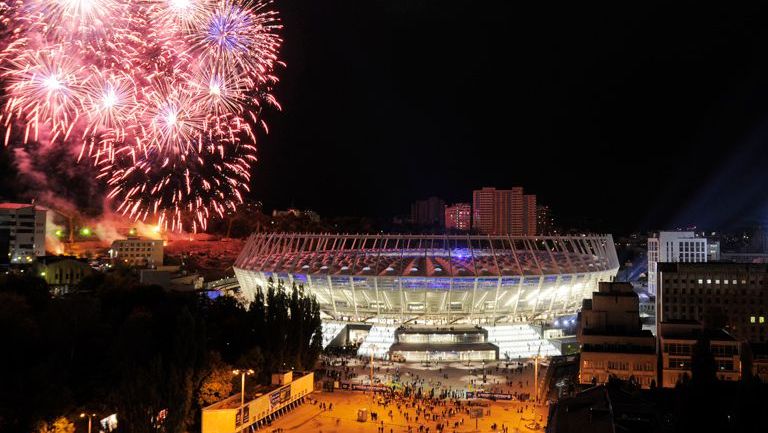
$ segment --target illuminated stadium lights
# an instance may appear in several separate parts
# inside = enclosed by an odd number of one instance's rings
[[[612,236],[606,235],[521,237],[505,236],[399,235],[276,234],[252,234],[234,265],[235,272],[245,297],[252,299],[258,287],[265,287],[269,279],[301,285],[317,298],[325,318],[348,321],[396,324],[417,320],[425,325],[461,321],[479,323],[502,323],[549,319],[576,312],[584,298],[589,298],[599,282],[612,280],[619,268]]]

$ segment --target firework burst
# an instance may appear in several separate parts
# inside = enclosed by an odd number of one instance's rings
[[[265,106],[281,108],[270,91],[278,80],[274,73],[278,64],[280,19],[267,1],[253,0],[19,0],[0,5],[1,46],[0,71],[5,94],[1,117],[7,146],[12,127],[23,127],[24,142],[45,140],[74,148],[83,162],[90,160],[96,167],[98,179],[106,183],[117,210],[135,219],[156,221],[171,230],[205,229],[209,217],[221,216],[242,202],[250,180],[250,171],[256,155],[254,127],[266,127],[259,115]]]

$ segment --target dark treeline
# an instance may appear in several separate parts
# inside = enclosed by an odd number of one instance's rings
[[[255,374],[247,380],[251,387],[268,382],[271,373],[283,369],[307,370],[313,367],[321,349],[319,307],[314,299],[304,295],[302,289],[270,283],[265,292],[259,292],[251,308],[245,308],[233,298],[223,296],[213,300],[199,294],[166,292],[155,286],[140,286],[126,269],[86,279],[75,294],[59,298],[51,297],[44,282],[34,277],[5,275],[0,280],[0,431],[29,433],[55,421],[83,423],[76,416],[81,412],[96,413],[98,419],[117,412],[121,432],[144,432],[153,430],[153,420],[162,410],[168,409],[160,430],[171,433],[196,429],[202,407],[240,391],[239,380],[231,371],[236,368],[253,369]]]

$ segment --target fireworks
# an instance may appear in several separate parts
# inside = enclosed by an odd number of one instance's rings
[[[44,140],[60,146],[72,146],[82,161],[89,161],[96,166],[97,178],[105,183],[118,211],[137,220],[155,220],[169,230],[204,230],[210,216],[221,215],[242,203],[250,178],[251,165],[256,159],[254,126],[265,126],[258,116],[265,105],[280,108],[271,91],[277,81],[280,20],[266,0],[18,0],[12,3],[0,3],[0,48],[0,76],[6,94],[1,117],[7,146],[13,127],[23,128],[23,142]]]

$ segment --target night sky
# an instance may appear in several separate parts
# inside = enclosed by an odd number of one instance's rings
[[[314,209],[323,215],[387,216],[406,212],[411,200],[436,195],[450,201],[470,201],[472,189],[484,186],[511,187],[519,184],[551,206],[562,221],[578,224],[586,221],[596,229],[621,231],[687,225],[720,228],[761,220],[768,204],[768,6],[720,4],[718,9],[702,9],[698,2],[662,2],[658,5],[603,4],[538,2],[528,10],[513,1],[379,0],[286,0],[277,2],[285,23],[283,57],[287,65],[276,93],[285,111],[268,113],[271,134],[259,141],[260,160],[255,169],[253,192],[268,208],[293,206]]]

